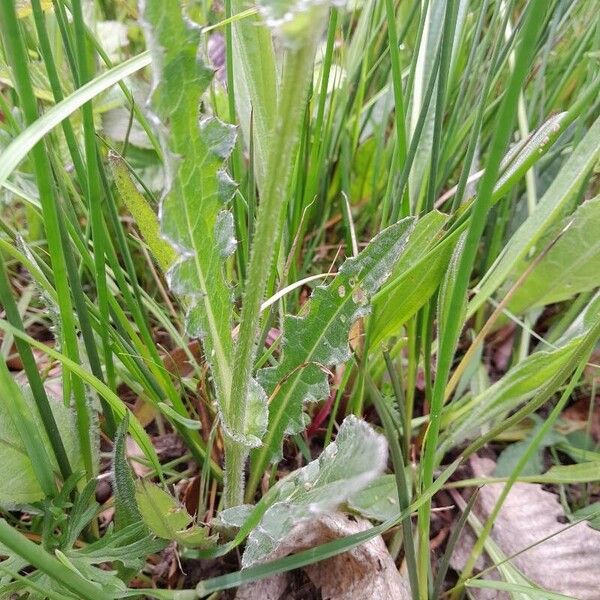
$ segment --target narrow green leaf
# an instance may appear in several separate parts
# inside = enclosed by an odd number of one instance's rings
[[[117,529],[122,529],[134,523],[138,523],[141,519],[141,515],[136,502],[135,495],[135,486],[130,466],[127,460],[126,449],[126,444],[127,434],[129,427],[129,416],[127,413],[118,428],[114,442],[112,471],[113,489],[115,504],[115,524]]]
[[[598,117],[563,166],[537,205],[535,210],[519,228],[505,246],[502,253],[486,274],[478,286],[476,295],[469,304],[468,315],[473,314],[505,280],[516,266],[539,241],[548,228],[561,217],[565,207],[581,185],[584,179],[600,156],[600,117]]]
[[[141,234],[162,271],[166,272],[173,264],[177,255],[172,246],[161,237],[158,218],[146,199],[139,191],[132,180],[125,162],[117,153],[110,151],[109,158],[115,184],[123,201],[132,215]]]
[[[277,79],[277,71],[274,48],[270,32],[262,22],[261,17],[257,15],[232,24],[232,61],[235,96],[235,104],[242,133],[247,147],[253,146],[254,162],[253,166],[258,188],[262,193],[265,183],[265,171],[274,128],[278,98]],[[240,12],[248,7],[243,0],[232,0],[231,5],[234,12]]]
[[[157,405],[164,414],[176,422],[182,425],[188,429],[195,430],[200,430],[201,426],[200,421],[184,417],[177,412],[171,407],[163,402],[159,402]]]
[[[450,320],[459,323],[463,323],[467,302],[466,290],[462,297],[462,303],[457,311],[452,299],[456,296],[456,283],[461,259],[467,235],[465,231],[457,241],[442,280],[438,294],[437,315],[438,339],[442,336]]]

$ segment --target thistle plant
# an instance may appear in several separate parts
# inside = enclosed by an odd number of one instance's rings
[[[242,585],[252,595],[266,576],[279,586],[295,584],[290,571],[303,569],[318,594],[425,600],[491,591],[517,596],[594,598],[600,586],[598,515],[597,348],[600,337],[600,199],[597,194],[600,139],[597,8],[591,0],[360,0],[275,0],[207,2],[102,0],[0,1],[0,478],[0,597],[110,599],[141,596],[170,600],[193,600]],[[218,574],[198,581],[185,561],[211,560]],[[188,573],[173,586],[173,572],[181,563]]]

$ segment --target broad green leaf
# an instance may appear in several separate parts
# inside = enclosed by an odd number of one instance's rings
[[[351,496],[348,500],[348,506],[355,511],[367,518],[383,522],[393,518],[399,514],[400,509],[399,505],[398,492],[395,475],[391,474],[387,474],[377,478],[364,488]]]
[[[156,485],[139,480],[137,484],[135,496],[142,518],[151,531],[160,538],[176,541],[183,545],[204,548],[212,546],[216,540],[214,536],[209,536],[207,528],[196,525],[184,506],[180,505],[176,499]]]
[[[600,238],[597,234],[600,229],[600,198],[595,198],[578,207],[574,214],[564,219],[558,228],[558,232],[568,227],[528,277],[524,283],[516,292],[509,303],[508,308],[513,314],[520,314],[529,308],[562,301],[582,292],[593,290],[600,285]]]
[[[177,255],[173,247],[160,236],[158,217],[145,198],[139,191],[132,180],[126,164],[119,155],[112,151],[108,153],[115,184],[124,203],[131,214],[144,240],[148,246],[160,268],[165,272],[171,267],[175,260]]]
[[[300,520],[309,519],[318,512],[329,511],[347,500],[348,496],[364,487],[386,469],[387,455],[387,443],[384,436],[378,434],[365,422],[351,415],[346,418],[340,428],[335,441],[327,446],[319,458],[276,484],[273,491],[275,500],[266,511],[260,523],[250,534],[242,560],[242,567],[248,567],[270,554]],[[224,511],[226,523],[228,511]]]
[[[560,219],[566,206],[580,187],[588,173],[600,156],[600,118],[599,116],[569,157],[537,205],[535,210],[519,228],[505,246],[503,251],[479,284],[476,295],[470,303],[467,314],[472,315],[494,292],[506,279],[518,264],[539,241],[549,227]]]
[[[4,506],[13,506],[42,500],[46,494],[40,483],[46,475],[50,480],[47,485],[53,485],[53,472],[57,473],[58,469],[51,446],[41,422],[35,403],[29,390],[18,386],[12,379],[5,368],[0,368],[0,449],[2,457],[0,464],[0,478],[3,483],[0,489],[0,504]],[[62,399],[50,394],[48,398],[72,468],[77,469],[83,466],[80,452],[74,411],[63,404]]]
[[[275,460],[279,457],[283,438],[285,433],[298,433],[304,429],[303,405],[307,402],[315,402],[327,397],[329,390],[326,368],[330,365],[343,363],[351,357],[348,340],[351,327],[357,319],[368,314],[370,299],[388,277],[405,246],[414,227],[414,219],[408,218],[393,225],[383,231],[355,258],[350,258],[343,264],[334,280],[328,286],[319,286],[314,290],[305,317],[286,316],[283,325],[282,355],[278,366],[259,370],[257,378],[269,396],[269,427],[258,463],[264,468],[265,458]]]
[[[443,226],[447,220],[447,216],[437,211],[432,211],[418,221],[404,251],[397,264],[389,281],[373,298],[373,315],[369,323],[371,343],[374,347],[390,336],[397,335],[402,325],[424,305],[439,286],[449,262],[457,238],[454,234],[437,243]]]
[[[226,433],[249,447],[258,445],[264,429],[266,408],[263,403],[264,395],[255,387],[253,407],[255,418],[249,420],[245,431],[232,431],[230,424],[231,363],[233,350],[232,327],[232,291],[224,276],[226,260],[235,248],[233,215],[225,208],[236,187],[224,170],[223,162],[229,155],[235,142],[235,128],[212,117],[201,117],[199,110],[200,102],[212,79],[214,73],[197,57],[201,34],[182,14],[178,0],[150,0],[144,4],[148,43],[152,53],[155,78],[152,106],[161,125],[159,132],[168,151],[166,158],[169,187],[165,192],[161,207],[161,233],[177,251],[179,257],[167,274],[172,291],[186,298],[188,305],[186,324],[189,336],[202,338],[206,356],[212,371],[222,424]]]
[[[141,520],[141,515],[135,499],[135,485],[130,466],[127,460],[126,449],[126,444],[127,434],[129,427],[129,416],[127,413],[119,427],[114,441],[113,454],[112,474],[115,511],[115,524],[118,529],[122,529],[134,523],[139,523]]]

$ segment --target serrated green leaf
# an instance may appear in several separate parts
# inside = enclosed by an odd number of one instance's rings
[[[558,231],[567,228],[554,245],[537,265],[521,287],[516,292],[509,303],[508,308],[513,314],[521,314],[529,308],[563,301],[579,293],[596,289],[600,284],[600,238],[597,234],[600,229],[600,197],[588,201],[578,207],[574,214],[564,219]]]
[[[136,502],[135,495],[135,486],[130,467],[127,460],[126,451],[126,442],[129,425],[129,416],[127,413],[125,417],[121,422],[114,440],[112,473],[113,485],[113,490],[115,502],[115,524],[117,529],[122,529],[134,523],[139,523],[141,520],[141,515]]]
[[[65,552],[70,558],[75,556],[83,558],[90,564],[100,564],[109,562],[118,561],[128,568],[141,568],[149,554],[160,551],[166,546],[166,542],[151,535],[144,522],[140,521],[117,531],[110,527],[101,538],[85,546]]]
[[[250,534],[242,560],[242,567],[248,567],[270,554],[297,523],[320,512],[331,510],[345,501],[351,493],[358,491],[383,472],[387,462],[387,443],[384,436],[375,432],[367,423],[351,415],[347,417],[341,425],[335,441],[327,446],[319,458],[276,484],[270,493],[274,501],[266,511],[260,523]],[[239,508],[228,509],[233,512],[234,520],[238,520]],[[228,522],[227,510],[223,522]]]
[[[213,117],[201,117],[199,108],[202,96],[212,80],[213,72],[198,56],[201,33],[182,13],[178,0],[147,0],[144,12],[148,41],[152,54],[155,77],[152,105],[161,126],[159,130],[167,150],[168,187],[161,203],[161,233],[177,251],[178,257],[167,274],[172,290],[187,299],[186,325],[189,336],[202,338],[206,357],[211,367],[222,425],[228,435],[249,446],[257,445],[263,431],[250,427],[265,422],[264,417],[250,420],[244,431],[232,431],[229,404],[232,374],[232,291],[224,276],[224,262],[235,248],[232,217],[225,208],[235,188],[222,165],[234,147],[236,135],[235,127],[225,124]],[[260,410],[266,413],[266,405]]]
[[[301,432],[305,425],[302,410],[304,403],[319,401],[329,394],[328,376],[325,370],[329,365],[343,363],[350,358],[348,339],[351,327],[357,319],[368,314],[370,310],[370,299],[388,277],[405,246],[414,226],[414,219],[408,218],[393,225],[383,231],[355,258],[350,258],[343,264],[334,280],[328,286],[319,286],[313,292],[306,317],[286,316],[283,325],[282,358],[277,366],[261,369],[256,378],[270,397],[269,410],[269,428],[264,441],[265,449],[261,452],[269,452],[271,461],[278,458],[284,434]]]
[[[173,540],[183,545],[201,548],[208,548],[216,543],[216,537],[208,535],[208,528],[196,525],[184,506],[180,505],[176,499],[156,485],[139,480],[137,485],[135,497],[143,520],[152,532],[157,536],[163,539]]]

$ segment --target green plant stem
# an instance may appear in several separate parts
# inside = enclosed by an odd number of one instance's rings
[[[109,326],[110,322],[105,257],[104,222],[101,205],[102,194],[99,173],[92,101],[85,103],[82,107],[87,180],[86,190],[89,209],[94,247],[94,260],[96,288],[101,319],[105,326],[101,328],[100,335],[108,385],[111,389],[115,389],[115,376],[113,360],[109,340]],[[72,9],[76,46],[77,50],[80,86],[90,81],[89,61],[86,34],[81,5],[81,0],[73,0]],[[115,433],[115,424],[114,417],[108,406],[104,403],[103,408],[106,431],[112,437]]]
[[[293,168],[300,128],[304,112],[306,95],[312,76],[312,69],[318,36],[313,36],[311,40],[296,50],[289,50],[284,60],[281,95],[278,107],[272,146],[270,152],[253,241],[240,323],[240,329],[234,360],[233,381],[230,399],[233,431],[243,431],[246,420],[247,399],[257,347],[255,340],[259,334],[260,310],[278,242],[282,212],[285,206],[289,183]],[[236,506],[242,502],[244,492],[243,469],[248,453],[248,448],[232,439],[227,439],[225,446],[225,506]]]
[[[399,425],[369,375],[367,374],[366,378],[369,391],[377,412],[381,420],[389,445],[394,471],[398,494],[400,511],[404,512],[411,503],[411,491],[406,476],[405,461],[400,444],[401,431]],[[412,597],[418,599],[419,582],[417,574],[417,567],[411,516],[407,515],[402,521],[402,528],[406,560]]]
[[[433,391],[429,424],[424,443],[421,484],[426,489],[432,483],[445,389],[462,323],[457,316],[462,314],[467,290],[479,243],[491,204],[493,191],[503,156],[511,135],[519,94],[535,52],[538,36],[544,21],[543,16],[546,10],[544,0],[534,0],[528,5],[521,33],[514,69],[500,107],[496,127],[490,147],[487,165],[480,185],[478,197],[473,206],[473,210],[463,250],[460,257],[447,312],[448,317],[440,332],[437,372]],[[429,567],[429,539],[431,503],[427,502],[419,510],[419,573],[421,600],[428,600],[427,586]]]

